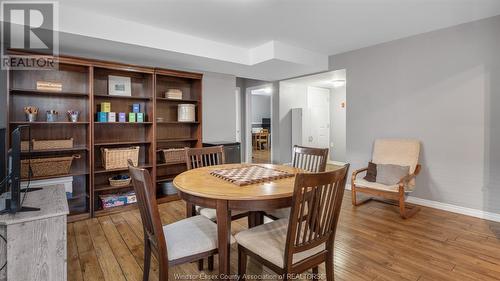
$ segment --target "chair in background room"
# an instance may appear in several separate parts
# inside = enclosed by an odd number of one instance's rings
[[[281,219],[240,232],[235,235],[238,246],[238,274],[242,279],[246,271],[247,261],[247,256],[250,256],[275,272],[282,275],[284,280],[292,279],[289,274],[299,274],[312,268],[317,280],[318,265],[324,262],[326,263],[326,274],[327,280],[334,280],[334,246],[335,234],[343,197],[349,164],[342,168],[331,172],[315,173],[300,173],[296,176],[292,201],[291,216],[287,219]]]
[[[168,275],[169,267],[180,264],[197,261],[206,257],[211,257],[218,252],[217,225],[206,217],[200,216],[195,216],[181,220],[171,224],[166,225],[162,225],[158,208],[156,197],[156,191],[149,173],[146,169],[136,168],[129,159],[129,171],[131,176],[144,230],[144,256],[143,281],[148,281],[151,262],[151,255],[154,255],[159,265],[159,280],[168,280]]]
[[[415,178],[419,173],[422,167],[418,163],[420,148],[420,143],[418,140],[396,139],[380,139],[375,141],[373,151],[371,164],[376,166],[381,164],[386,165],[394,165],[407,167],[408,173],[400,178],[397,178],[394,184],[386,184],[375,181],[369,181],[365,178],[357,178],[358,174],[368,171],[368,167],[354,171],[352,175],[351,183],[352,201],[353,205],[358,206],[367,202],[374,198],[370,198],[357,202],[357,193],[364,193],[391,200],[393,200],[388,202],[399,206],[400,216],[405,219],[411,217],[420,210],[414,206],[410,208],[406,208],[405,196],[407,193],[412,192],[415,186]]]
[[[293,148],[292,157],[292,161],[291,165],[296,168],[304,170],[304,171],[316,173],[325,171],[328,158],[329,148],[315,148],[299,146],[295,145]],[[287,218],[290,213],[290,208],[283,208],[275,210],[266,212],[266,216],[276,219]]]
[[[256,136],[256,144],[257,150],[263,150],[261,149],[269,150],[269,133],[268,129],[262,129],[261,132],[257,133]]]

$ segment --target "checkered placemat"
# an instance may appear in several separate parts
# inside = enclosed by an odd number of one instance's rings
[[[246,166],[247,167],[225,169],[215,170],[210,173],[212,175],[240,186],[258,183],[271,181],[284,178],[293,177],[294,175],[290,173],[284,171],[268,168],[261,166],[256,165]]]

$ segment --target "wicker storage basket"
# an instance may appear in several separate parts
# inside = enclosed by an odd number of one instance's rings
[[[73,159],[78,159],[82,157],[79,155],[75,155],[71,156],[58,157],[46,158],[41,158],[21,161],[21,178],[28,178],[28,174],[30,163],[31,165],[31,169],[33,173],[32,177],[41,177],[59,175],[64,175],[69,174],[71,167]]]
[[[58,149],[73,148],[73,138],[69,138],[71,139],[53,140],[38,140],[32,139],[32,150],[36,151],[41,150]],[[29,142],[24,140],[21,144],[21,148],[24,152],[29,150]]]
[[[138,164],[140,146],[136,146],[135,147],[123,148],[115,148],[111,149],[107,148],[101,148],[102,156],[102,163],[103,167],[107,170],[112,169],[119,169],[128,167],[128,159],[131,159],[134,165],[137,166]]]
[[[130,185],[131,181],[131,180],[130,176],[128,179],[122,179],[116,180],[111,177],[109,179],[110,186],[115,187],[127,186]]]
[[[172,149],[164,149],[163,151],[164,163],[170,164],[177,163],[184,163],[186,162],[185,149],[183,148],[176,148]]]

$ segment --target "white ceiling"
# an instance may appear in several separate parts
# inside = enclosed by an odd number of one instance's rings
[[[328,55],[335,54],[496,15],[500,14],[500,0],[140,0],[61,0],[59,30],[68,34],[83,36],[78,40],[97,49],[96,56],[109,56],[117,47],[108,42],[117,42],[134,46],[125,48],[138,49],[127,54],[130,59],[140,59],[143,54],[155,53],[168,64],[169,60],[162,58],[173,58],[175,67],[193,68],[193,62],[199,61],[198,69],[233,74],[245,77],[266,80],[275,80],[328,70]],[[73,52],[75,43],[66,41],[62,35],[61,48]]]

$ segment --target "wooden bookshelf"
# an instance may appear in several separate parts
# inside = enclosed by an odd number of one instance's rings
[[[93,108],[94,116],[101,110],[101,102],[109,102],[111,106],[111,112],[116,112],[118,119],[118,113],[123,112],[127,114],[132,111],[132,104],[139,104],[140,110],[145,116],[144,122],[97,122],[95,117],[93,123],[94,138],[93,142],[94,146],[93,153],[94,200],[92,204],[95,214],[108,213],[112,210],[103,209],[99,196],[124,190],[124,188],[112,188],[109,184],[109,178],[118,175],[128,174],[128,168],[104,170],[102,162],[102,148],[124,148],[134,146],[139,146],[139,166],[150,170],[153,175],[155,162],[153,121],[154,113],[154,70],[116,65],[94,67],[93,78],[93,96],[94,104]],[[108,94],[108,75],[127,77],[131,78],[131,96],[114,96]]]
[[[68,199],[68,203],[70,212],[68,220],[83,219],[90,217],[91,211],[90,201],[92,185],[91,170],[91,154],[89,148],[92,142],[90,125],[91,119],[91,102],[90,90],[91,64],[83,60],[70,60],[60,57],[59,70],[9,70],[8,75],[8,103],[9,129],[11,133],[18,125],[30,125],[31,137],[37,140],[74,138],[74,147],[63,149],[50,149],[34,151],[22,151],[21,159],[66,156],[74,154],[82,155],[80,159],[74,159],[69,174],[63,176],[73,177],[73,190],[72,197]],[[63,87],[61,92],[52,91],[36,90],[36,81],[54,81],[61,82]],[[23,110],[23,106],[35,106],[39,108],[37,122],[26,122]],[[69,122],[66,114],[66,110],[76,110],[80,112],[79,122]],[[60,113],[56,122],[47,122],[45,114],[46,110],[55,110]],[[60,176],[42,176],[30,178],[33,180],[47,180],[62,177]],[[27,129],[22,129],[22,140],[26,142],[29,138]]]
[[[11,131],[19,125],[30,125],[32,137],[38,140],[74,138],[74,147],[66,149],[51,149],[27,152],[22,152],[22,158],[49,157],[65,155],[79,154],[83,157],[74,160],[69,174],[63,176],[41,177],[37,179],[46,179],[69,176],[73,176],[73,196],[67,200],[71,211],[67,221],[73,221],[133,209],[135,204],[104,209],[101,205],[99,195],[134,190],[132,185],[118,187],[110,186],[108,179],[117,174],[128,174],[127,168],[107,170],[103,168],[101,150],[105,148],[114,148],[140,146],[139,165],[149,170],[157,187],[157,198],[159,203],[169,202],[180,198],[176,195],[166,195],[162,193],[162,184],[173,180],[175,176],[187,169],[185,163],[164,164],[161,155],[163,148],[202,147],[201,131],[202,123],[202,74],[122,64],[118,63],[73,57],[58,57],[60,69],[52,71],[43,70],[37,71],[9,71],[8,95],[9,127]],[[97,122],[97,116],[102,102],[111,102],[111,112],[131,112],[132,104],[138,103],[145,116],[144,122]],[[114,96],[108,94],[108,75],[131,77],[131,96]],[[192,122],[177,122],[177,108],[182,102],[196,105],[196,120]],[[63,89],[59,92],[36,90],[36,81],[53,81],[62,83]],[[35,122],[26,122],[22,108],[30,105],[39,107],[39,119]],[[55,110],[61,113],[57,122],[47,122],[43,113],[47,110]],[[181,100],[165,98],[165,92],[169,89],[180,89],[183,95]],[[68,110],[77,110],[81,112],[78,122],[69,122],[64,114]],[[28,140],[27,131],[22,136],[23,140]],[[163,118],[162,123],[155,120],[159,117]]]
[[[161,118],[162,122],[156,121],[156,140],[155,144],[157,156],[156,169],[156,181],[158,198],[165,198],[162,200],[167,200],[177,197],[176,195],[162,195],[162,185],[172,181],[175,176],[187,169],[185,163],[177,163],[167,164],[163,162],[162,154],[164,149],[190,147],[202,147],[201,130],[201,125],[202,113],[201,109],[202,93],[202,75],[182,72],[177,72],[169,70],[157,69],[155,72],[155,99],[156,101],[155,118]],[[177,108],[180,103],[188,103],[195,104],[196,116],[195,122],[177,122]],[[178,89],[182,91],[182,99],[174,99],[166,98],[165,93],[170,89]]]

